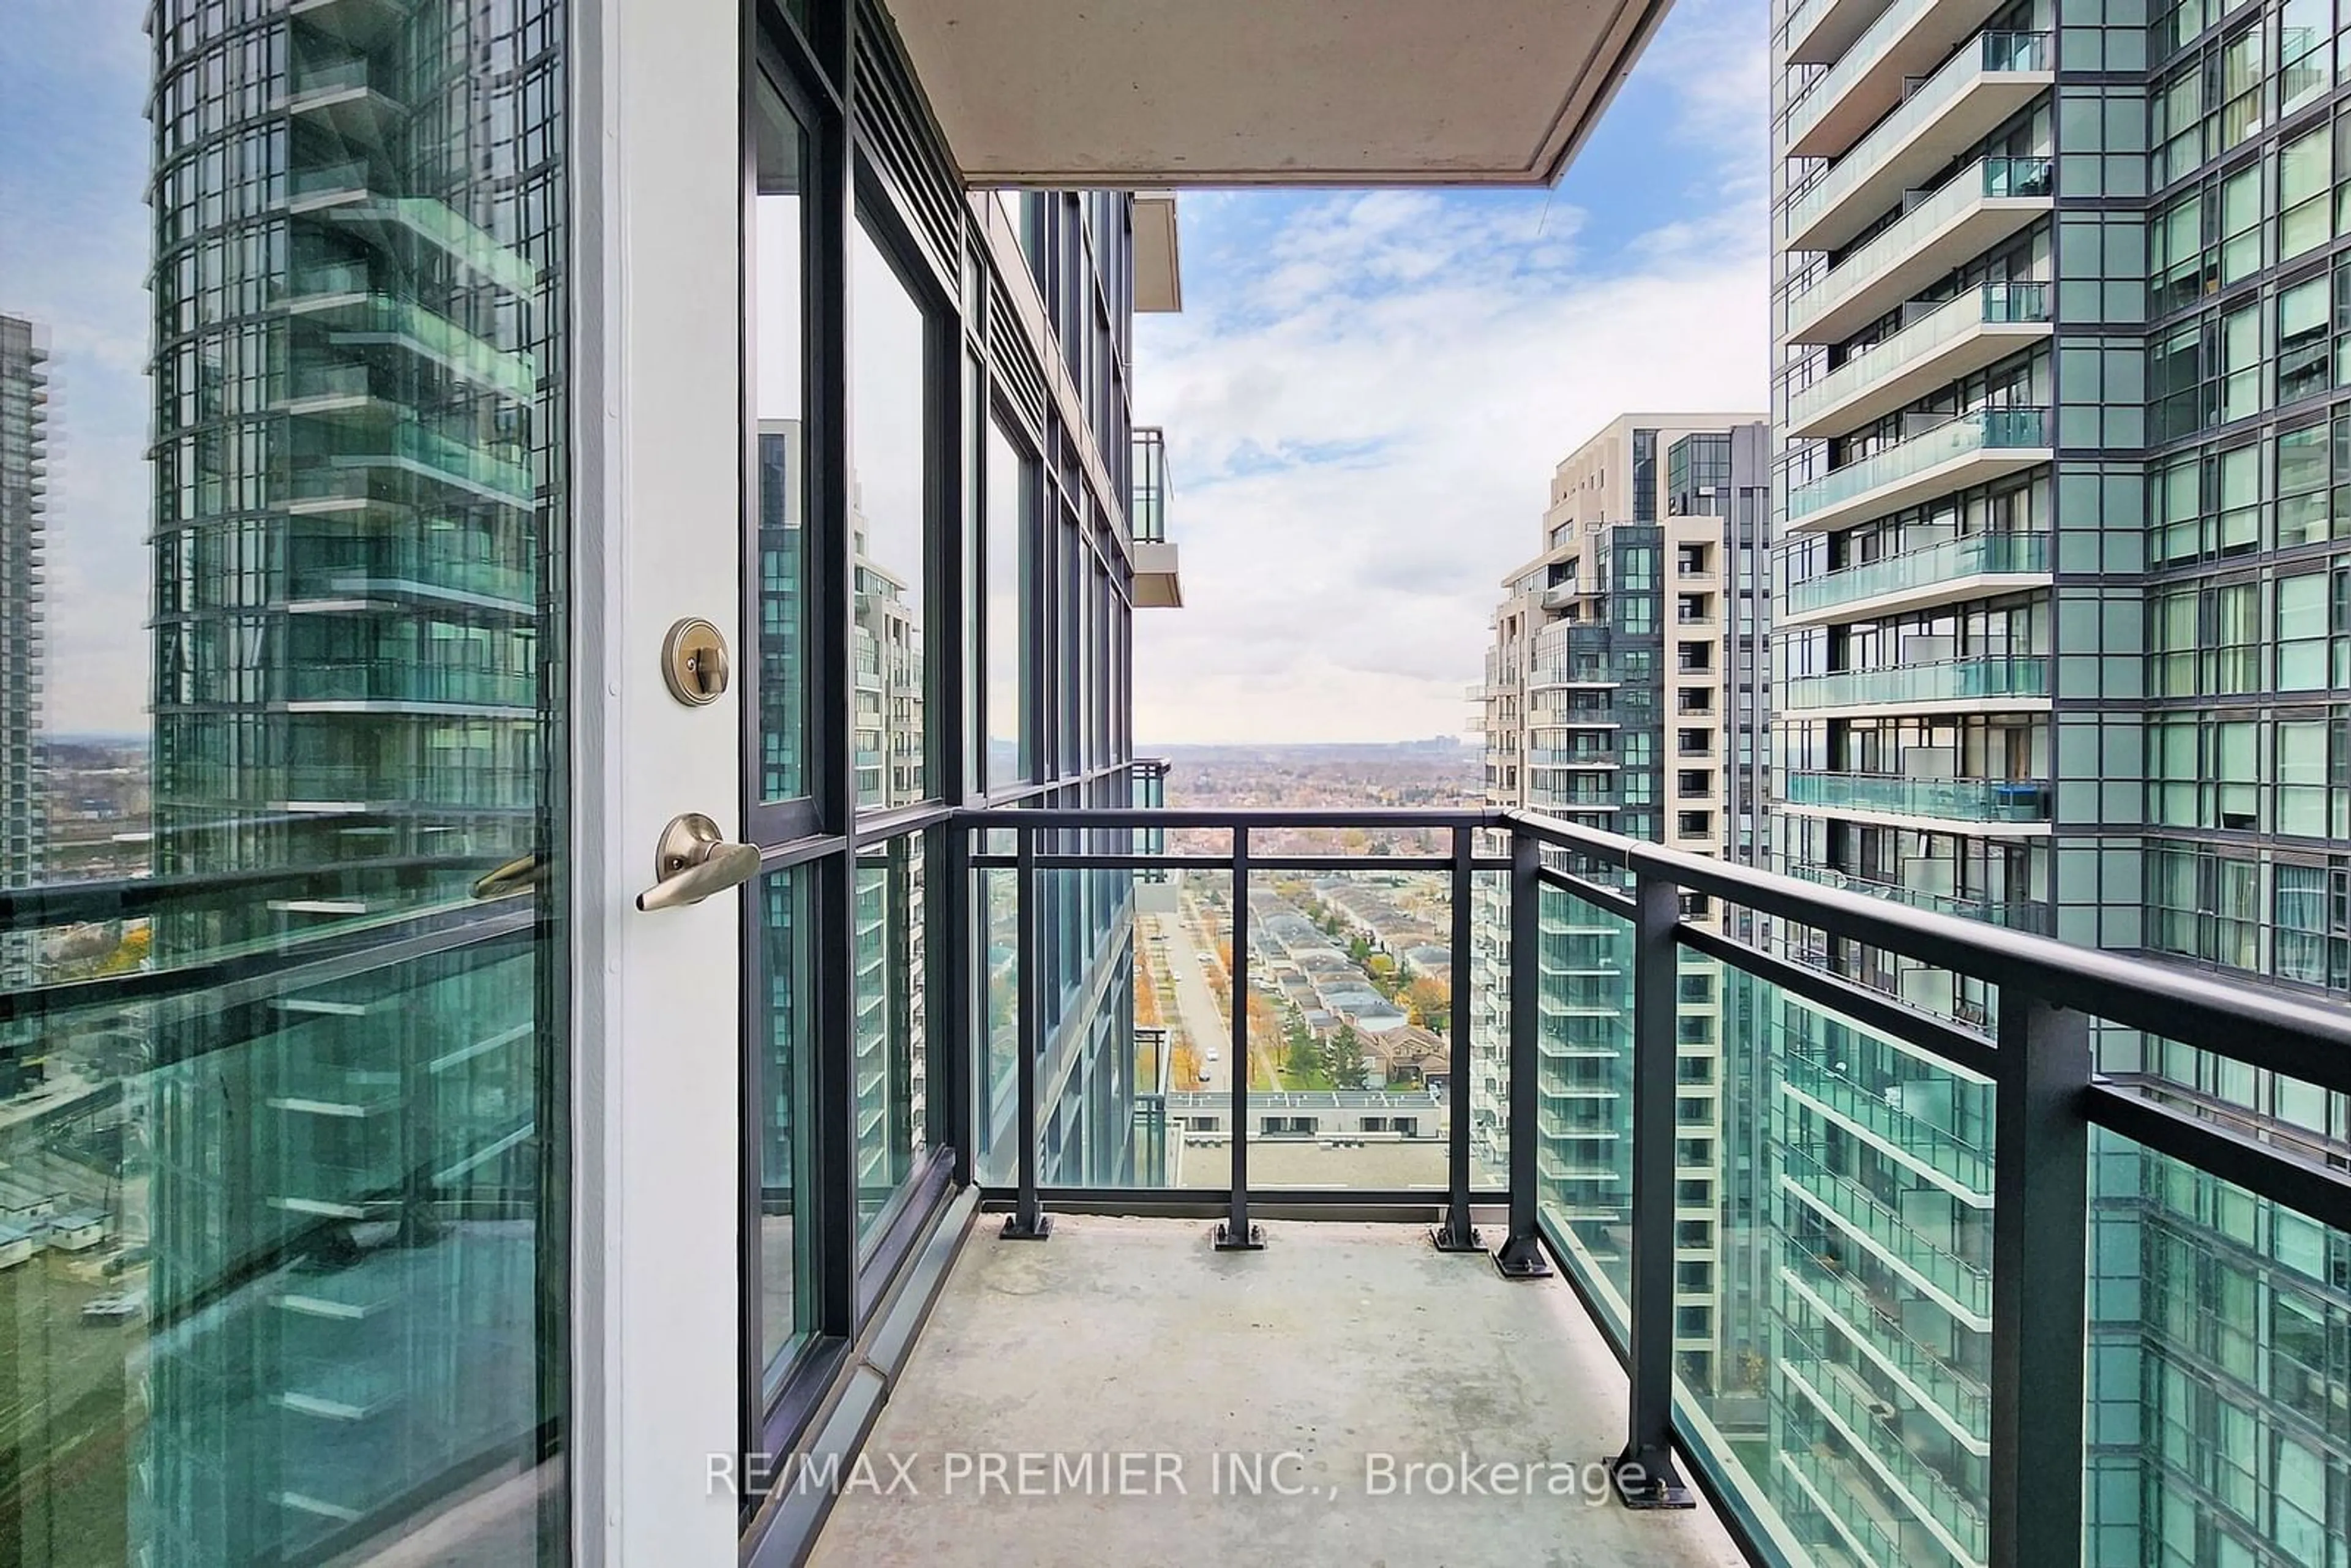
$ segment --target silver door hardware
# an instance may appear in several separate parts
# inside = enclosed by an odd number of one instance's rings
[[[683,704],[698,707],[715,701],[727,687],[730,674],[726,645],[722,634],[708,620],[688,617],[674,623],[664,639],[662,671],[672,695]]]
[[[706,815],[688,812],[671,819],[657,844],[655,884],[637,896],[638,909],[649,912],[692,904],[748,881],[759,869],[761,854],[756,846],[726,842],[716,822]]]

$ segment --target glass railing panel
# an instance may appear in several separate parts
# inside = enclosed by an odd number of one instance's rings
[[[1782,233],[1796,234],[1828,207],[1843,198],[1881,164],[1886,152],[1936,118],[1985,73],[2048,71],[2052,67],[2051,34],[2043,32],[1988,31],[1957,52],[1834,166],[1802,199],[1791,204]]]
[[[1980,325],[2045,322],[2050,319],[2050,290],[2047,283],[1985,283],[1935,307],[1790,398],[1790,423],[1800,423],[1911,366]]]
[[[379,334],[404,340],[457,372],[518,398],[530,397],[536,387],[538,371],[531,355],[500,350],[444,318],[411,302],[378,295],[369,297],[354,315],[337,317],[337,325],[348,331]]]
[[[2168,1521],[2222,1518],[2246,1561],[2319,1563],[2342,1553],[2341,1478],[2347,1416],[2344,1346],[2351,1342],[2351,1304],[2342,1290],[2351,1235],[2117,1134],[2093,1130],[2085,1487],[2085,1561],[2139,1560]],[[2314,1128],[2297,1141],[2340,1166],[2343,1098],[2299,1082],[2261,1083],[2261,1094],[2301,1101],[2323,1124],[2333,1100],[2335,1136]],[[2248,1092],[2255,1089],[2253,1070],[2231,1063]]]
[[[290,73],[290,96],[297,99],[371,86],[371,64],[364,57],[297,66]]]
[[[1785,507],[1791,522],[1922,473],[1941,464],[1986,449],[2039,448],[2049,445],[2044,411],[2035,408],[1986,408],[1961,414],[1921,434],[1899,442],[1791,491]]]
[[[1884,883],[1853,875],[1833,868],[1796,864],[1788,868],[1792,874],[1862,895],[1881,898],[1962,918],[1980,920],[2011,928],[2046,935],[2053,929],[2053,911],[2046,902],[2022,898],[1999,898],[1933,891]]]
[[[1790,145],[1801,141],[1853,86],[1877,66],[1887,47],[1907,31],[1937,0],[1895,0],[1834,63],[1817,77],[1792,101],[1786,115],[1786,136]]]
[[[493,707],[532,708],[538,705],[539,684],[535,674],[450,667],[387,660],[365,662],[300,662],[289,664],[282,673],[281,685],[287,702],[337,702],[427,703]]]
[[[1984,1562],[1989,1497],[1991,1085],[1738,969],[1707,963],[1723,1027],[1719,1053],[1719,1134],[1704,1143],[1683,1137],[1676,1171],[1679,1197],[1706,1203],[1704,1232],[1704,1255],[1677,1254],[1675,1360],[1677,1415],[1693,1438],[1691,1457],[1769,1539],[1816,1560],[1898,1568],[1917,1562]],[[1681,982],[1694,994],[1699,984],[1687,957]]]
[[[852,1156],[861,1256],[875,1244],[904,1201],[910,1177],[928,1150],[927,1082],[923,1068],[930,1045],[925,979],[929,860],[924,833],[912,832],[858,849],[852,900],[851,1007]]]
[[[1451,1015],[1456,969],[1451,946],[1455,890],[1449,871],[1365,869],[1332,873],[1259,872],[1250,877],[1248,1009],[1250,1047],[1249,1181],[1253,1187],[1444,1188],[1451,1120]],[[1494,1091],[1503,1077],[1507,1041],[1497,1037],[1472,1072],[1473,1125],[1486,1128],[1489,1150],[1499,1118]],[[1507,932],[1507,909],[1489,896],[1481,906]]]
[[[1792,328],[1802,329],[1877,277],[1888,266],[1911,253],[1927,236],[1979,202],[1989,199],[2048,197],[2053,190],[2053,161],[2046,157],[1991,157],[1970,165],[1883,230],[1849,253],[1809,289],[1791,299],[1787,308]]]
[[[1796,613],[1872,599],[1970,576],[1994,574],[2036,574],[2049,571],[2049,536],[2044,533],[1989,532],[1963,536],[1798,581],[1789,586],[1786,607]]]
[[[1851,671],[1791,678],[1784,685],[1786,705],[1792,709],[2004,697],[2034,698],[2049,695],[2048,660],[2044,655],[2001,655],[1966,658],[1865,671]]]
[[[2050,790],[2045,781],[1935,779],[1863,773],[1792,771],[1783,774],[1783,799],[1792,804],[1880,811],[1891,814],[1982,822],[2018,822],[2047,821],[2050,810]]]
[[[1039,1039],[1038,1125],[1040,1185],[1109,1188],[1221,1188],[1231,1179],[1229,873],[1185,867],[1151,870],[1040,868],[1034,893],[1042,946],[1031,957],[1044,1009]],[[1016,869],[988,866],[973,872],[976,928],[982,935],[974,1078],[977,1162],[982,1181],[1008,1186],[1018,1179],[1021,948]],[[1136,853],[1140,831],[1072,830],[1041,838],[1038,852]],[[1012,854],[1011,833],[988,833],[985,852]]]
[[[353,552],[338,549],[329,559],[302,557],[298,539],[287,569],[288,591],[297,599],[370,591],[404,590],[448,592],[527,606],[537,601],[538,576],[533,568],[485,560],[461,559],[439,559],[426,552],[397,548],[377,548]]]
[[[1630,922],[1562,889],[1545,885],[1540,892],[1538,966],[1537,1186],[1540,1211],[1562,1244],[1566,1264],[1576,1271],[1614,1333],[1621,1336],[1628,1321],[1632,1088],[1632,936]]]
[[[477,816],[465,854],[381,859],[189,887],[63,925],[0,931],[0,958],[16,1015],[0,1026],[0,1354],[21,1444],[5,1518],[37,1562],[84,1560],[56,1542],[132,1556],[146,1524],[123,1500],[142,1494],[173,1500],[174,1551],[221,1562],[254,1560],[253,1542],[323,1539],[326,1521],[280,1510],[223,1510],[219,1455],[234,1455],[233,1489],[276,1487],[360,1513],[402,1508],[423,1479],[528,1448],[546,1414],[532,1343],[549,1285],[539,1223],[546,1066],[556,1049],[536,1010],[548,985],[528,877],[483,895],[476,884],[529,841],[527,815],[502,848]]]

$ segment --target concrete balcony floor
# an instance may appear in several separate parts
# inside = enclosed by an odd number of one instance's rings
[[[1273,1221],[1263,1252],[1217,1254],[1202,1221],[1058,1216],[1046,1243],[1000,1241],[995,1216],[981,1216],[864,1450],[885,1484],[901,1460],[915,1495],[849,1490],[833,1511],[811,1561],[831,1567],[880,1563],[1045,1565],[1280,1563],[1284,1568],[1587,1564],[1645,1568],[1729,1568],[1743,1560],[1709,1511],[1632,1514],[1613,1501],[1595,1462],[1621,1448],[1626,1396],[1624,1375],[1565,1283],[1505,1281],[1481,1256],[1437,1254],[1420,1228],[1332,1221]],[[1441,1463],[1458,1471],[1465,1450],[1472,1461],[1573,1466],[1570,1494],[1551,1496],[1548,1469],[1528,1496],[1428,1495],[1404,1496],[1406,1465]],[[1277,1473],[1304,1495],[1216,1495],[1210,1475],[1221,1457],[1287,1453]],[[1043,1495],[1018,1495],[1019,1454],[1045,1455],[1032,1482]],[[1395,1490],[1372,1496],[1372,1457],[1393,1457]],[[979,1467],[991,1453],[1008,1456],[1004,1480],[983,1494]],[[1096,1467],[1088,1484],[1053,1470],[1090,1454]],[[1102,1462],[1137,1453],[1132,1485]],[[956,1456],[971,1456],[969,1470],[946,1486]],[[1156,1472],[1180,1463],[1181,1493]]]

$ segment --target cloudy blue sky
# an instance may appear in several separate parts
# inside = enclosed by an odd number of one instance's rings
[[[1168,528],[1181,552],[1186,609],[1139,613],[1134,643],[1138,747],[1187,742],[1397,739],[1460,731],[1503,575],[1535,551],[1551,468],[1619,411],[1767,406],[1766,5],[1763,0],[1680,0],[1576,163],[1552,193],[1186,193],[1179,204],[1186,310],[1138,321],[1134,392],[1137,420],[1166,427],[1176,485]]]
[[[1765,0],[1681,0],[1574,167],[1552,193],[1188,193],[1181,199],[1186,310],[1140,322],[1134,396],[1139,418],[1168,428],[1176,486],[1171,526],[1182,549],[1187,608],[1137,618],[1136,730],[1140,743],[1404,738],[1460,730],[1501,576],[1532,551],[1551,466],[1619,410],[1762,406],[1766,382]],[[0,308],[47,322],[57,355],[51,562],[50,721],[57,731],[143,732],[148,657],[146,292],[144,52],[141,0],[0,0],[9,18],[0,54]]]
[[[47,683],[50,728],[58,732],[143,733],[149,661],[147,531],[151,488],[144,456],[151,423],[145,270],[153,236],[143,193],[151,142],[142,101],[151,69],[141,0],[0,0],[0,310],[32,319],[47,328],[52,352]]]

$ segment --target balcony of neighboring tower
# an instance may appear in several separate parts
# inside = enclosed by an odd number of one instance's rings
[[[1979,36],[1908,94],[1898,107],[1787,205],[1782,239],[1789,249],[1825,251],[1847,245],[1875,219],[1988,135],[2053,84],[2051,39],[2048,33],[1989,31]]]
[[[1878,341],[1847,356],[1844,362],[1789,398],[1787,434],[1792,438],[1820,438],[1845,434],[1899,410],[1970,373],[2050,337],[2050,285],[2032,282],[1980,284],[1946,301],[1907,305],[1905,324]]]
[[[1883,230],[1837,260],[1811,287],[1789,298],[1784,339],[1791,343],[1834,344],[1854,334],[2053,210],[2053,161],[2045,157],[1988,157],[1972,162]]]
[[[2036,532],[1983,532],[1949,538],[1868,561],[1856,563],[1789,584],[1776,614],[1777,624],[1788,628],[1871,620],[2041,587],[2050,583],[2049,535]]]
[[[1787,112],[1787,152],[1793,157],[1836,157],[1847,152],[1876,124],[1904,101],[1908,82],[1928,74],[1997,9],[1991,0],[1896,0],[1793,99]]]
[[[1989,833],[2046,831],[2050,818],[2051,793],[2047,783],[2040,780],[1937,778],[1855,772],[1792,771],[1781,775],[1782,800],[1792,813],[1871,820],[1896,826],[1925,825],[1925,831],[1948,831],[1948,823],[1966,823],[1971,831]]]
[[[1989,408],[1960,414],[1791,490],[1786,499],[1786,530],[1791,533],[1823,531],[1882,517],[1923,501],[2052,461],[2046,412],[2032,408]]]
[[[2001,712],[2047,708],[2050,697],[2050,660],[2042,654],[1998,654],[1953,657],[1884,667],[1790,677],[1782,685],[1787,709],[1817,718],[1855,716],[1891,708],[1911,713]]]
[[[290,72],[287,94],[282,105],[296,124],[317,127],[347,147],[382,147],[406,117],[407,108],[390,92],[381,72],[366,57],[352,57],[298,65]]]
[[[1165,513],[1171,488],[1164,433],[1159,427],[1137,426],[1132,432],[1133,465],[1130,517],[1134,553],[1133,601],[1137,608],[1178,608],[1183,604],[1177,547],[1167,539]]]

